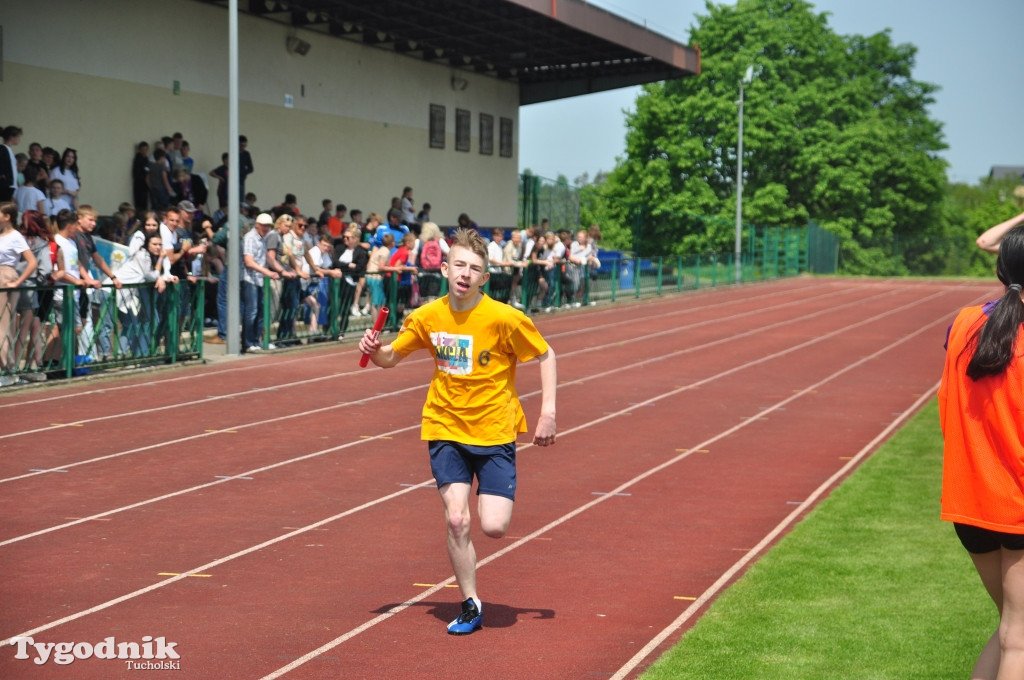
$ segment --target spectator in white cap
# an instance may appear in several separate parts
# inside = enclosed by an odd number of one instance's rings
[[[269,213],[260,213],[256,218],[254,228],[245,234],[242,244],[241,314],[243,325],[243,343],[248,353],[261,351],[260,340],[263,281],[264,275],[276,281],[280,275],[266,267],[266,248],[263,240],[274,224],[274,218]]]

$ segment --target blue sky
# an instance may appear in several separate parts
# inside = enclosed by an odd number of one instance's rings
[[[829,24],[838,34],[873,34],[889,28],[894,43],[911,43],[918,48],[914,79],[941,86],[929,113],[942,124],[948,149],[942,155],[950,165],[946,172],[951,181],[973,184],[988,174],[992,165],[1024,165],[1024,63],[1021,32],[1024,27],[1024,0],[811,0],[817,12],[830,12]],[[520,108],[520,168],[554,179],[560,173],[572,180],[586,171],[592,178],[598,170],[609,171],[624,152],[625,120],[623,109],[632,109],[640,88],[628,88]],[[704,0],[589,0],[594,4],[686,44],[697,14],[707,14]]]

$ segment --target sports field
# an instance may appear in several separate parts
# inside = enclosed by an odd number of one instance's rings
[[[992,297],[995,286],[973,282],[798,278],[541,317],[537,322],[559,357],[559,442],[553,449],[519,448],[519,496],[510,536],[498,541],[476,536],[485,629],[464,639],[443,634],[459,608],[444,547],[444,522],[417,427],[432,360],[416,354],[392,372],[359,368],[352,345],[310,349],[7,394],[0,398],[3,586],[2,639],[25,634],[42,643],[165,640],[179,656],[175,678],[430,678],[474,675],[504,678],[636,677],[698,621],[708,606],[930,399],[940,376],[944,330],[958,308]],[[10,644],[0,647],[0,677],[130,677],[124,660],[88,658],[63,666],[18,658]],[[879,538],[870,512],[851,521],[852,549],[869,556]],[[537,418],[539,375],[529,363],[519,371],[519,388],[530,423]],[[784,646],[769,653],[780,669],[803,664],[799,650]],[[834,645],[836,633],[821,624],[803,632],[811,646]],[[745,603],[749,612],[771,612],[761,599]],[[857,673],[842,677],[934,677]]]

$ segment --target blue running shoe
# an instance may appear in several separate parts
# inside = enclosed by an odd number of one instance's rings
[[[447,627],[447,632],[452,635],[468,635],[482,627],[482,614],[474,600],[470,598],[462,603],[462,612],[460,616],[450,623]]]

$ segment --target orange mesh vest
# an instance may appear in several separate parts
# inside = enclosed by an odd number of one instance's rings
[[[959,313],[950,330],[945,363],[939,394],[940,420],[944,437],[944,453],[941,510],[941,519],[1007,533],[1024,534],[1024,355],[1024,329],[1019,333],[1013,359],[1004,374],[973,381],[965,373],[972,351],[964,351],[976,330],[985,323],[987,317],[981,306],[965,308]]]

